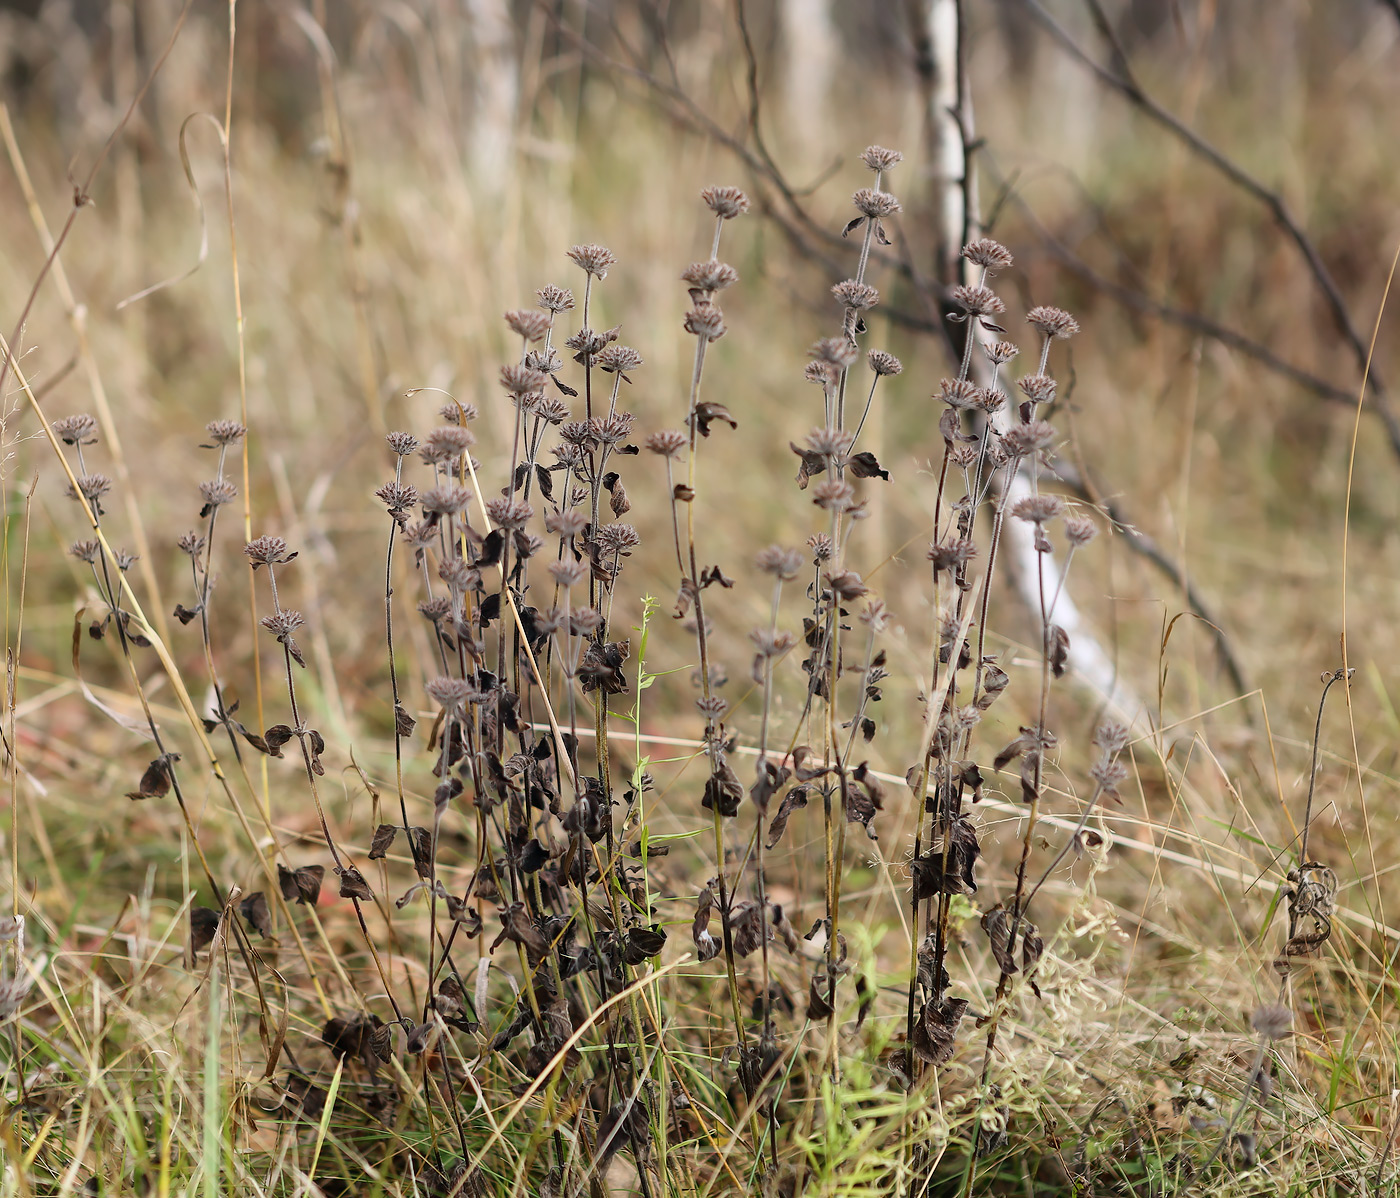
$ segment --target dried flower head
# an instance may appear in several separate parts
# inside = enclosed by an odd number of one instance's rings
[[[738,188],[730,186],[708,186],[701,191],[701,197],[706,206],[719,217],[723,219],[732,219],[747,212],[749,208],[749,200],[743,191]]]
[[[572,610],[570,614],[570,630],[575,635],[583,637],[591,636],[603,626],[603,615],[593,607],[583,607]]]
[[[859,311],[866,311],[874,307],[879,303],[880,295],[877,288],[850,278],[833,286],[831,290],[833,295],[844,308]]]
[[[299,611],[292,609],[285,609],[262,618],[258,623],[280,640],[290,635],[305,624],[305,618]]]
[[[859,356],[858,347],[844,337],[822,338],[809,347],[808,355],[819,362],[824,362],[839,369],[849,367]]]
[[[588,568],[584,562],[571,559],[552,562],[549,567],[549,572],[557,584],[566,589],[583,580],[588,575]]]
[[[839,369],[830,362],[819,360],[808,362],[804,369],[804,379],[809,382],[819,384],[825,388],[833,386],[839,381]]]
[[[69,553],[76,558],[88,564],[95,564],[100,556],[101,552],[100,543],[94,539],[76,540],[69,548]]]
[[[666,458],[674,458],[689,443],[686,434],[677,430],[661,430],[648,435],[644,443],[648,451]]]
[[[516,363],[500,367],[499,380],[502,386],[512,395],[521,396],[541,391],[547,380],[547,375],[520,364]]]
[[[441,707],[450,712],[461,712],[469,702],[478,701],[482,696],[473,684],[462,679],[448,676],[439,676],[425,683],[425,689],[429,697]]]
[[[813,503],[825,510],[835,512],[848,510],[854,502],[854,489],[851,484],[841,479],[824,479],[813,488]]]
[[[937,398],[951,407],[963,409],[975,406],[979,389],[970,380],[945,378],[940,381],[940,389]]]
[[[977,555],[977,544],[969,538],[953,538],[943,542],[931,544],[926,555],[932,564],[935,573],[959,570]]]
[[[902,206],[894,194],[870,188],[860,188],[852,196],[852,203],[864,216],[875,219],[883,218],[899,212]]]
[[[726,289],[739,281],[739,274],[732,266],[714,259],[693,263],[682,273],[681,278],[692,289],[709,294]]]
[[[575,305],[574,297],[571,289],[561,287],[550,284],[537,290],[537,303],[540,308],[555,313],[571,310]]]
[[[576,508],[562,510],[557,509],[548,513],[545,518],[545,527],[549,533],[563,537],[573,537],[581,533],[588,524],[587,514]]]
[[[1097,727],[1093,737],[1093,744],[1107,754],[1119,753],[1128,744],[1131,730],[1124,724],[1114,719],[1105,719]]]
[[[230,502],[237,496],[237,489],[234,484],[224,479],[202,481],[198,488],[205,505],[206,511]]]
[[[193,531],[188,531],[180,536],[177,541],[177,547],[184,553],[193,558],[198,558],[203,552],[206,543],[205,536]]]
[[[447,483],[422,492],[421,505],[424,512],[432,516],[448,516],[460,514],[465,511],[473,496],[471,489],[456,483]]]
[[[1072,516],[1065,519],[1064,528],[1066,537],[1070,544],[1076,548],[1084,545],[1094,539],[1098,532],[1097,526],[1091,518],[1084,516]]]
[[[261,565],[270,566],[289,562],[296,556],[296,552],[289,552],[287,543],[282,537],[265,535],[248,542],[243,549],[255,569]]]
[[[1058,496],[1050,494],[1040,494],[1026,497],[1016,502],[1011,509],[1011,514],[1015,517],[1034,524],[1041,525],[1061,514],[1064,507],[1063,500]]]
[[[480,572],[470,565],[461,557],[451,556],[439,563],[438,576],[446,584],[454,595],[460,595],[480,580]]]
[[[755,564],[760,571],[773,576],[783,581],[790,581],[796,578],[802,569],[804,561],[803,556],[798,550],[772,545],[760,551],[756,557]]]
[[[1035,420],[1028,423],[1015,425],[1003,435],[1002,442],[1007,451],[1014,456],[1022,456],[1050,449],[1055,441],[1055,431],[1053,426],[1044,420]]]
[[[833,552],[831,537],[825,533],[816,533],[809,537],[807,543],[812,552],[814,563],[820,563],[831,559]]]
[[[1129,772],[1126,766],[1115,760],[1105,758],[1094,763],[1089,770],[1090,777],[1104,793],[1117,797],[1119,787],[1128,779]]]
[[[526,502],[503,497],[496,497],[486,502],[487,514],[495,526],[511,531],[522,530],[535,513],[533,507]]]
[[[588,447],[594,444],[596,425],[593,421],[568,421],[559,426],[559,435],[565,443],[582,447]]]
[[[846,570],[827,574],[826,580],[834,595],[841,601],[848,601],[863,597],[869,592],[859,574],[853,571]]]
[[[1070,314],[1058,308],[1050,306],[1038,306],[1031,309],[1026,316],[1027,322],[1037,329],[1048,338],[1068,339],[1079,331],[1079,324]]]
[[[420,457],[429,465],[455,467],[460,463],[462,457],[475,441],[475,436],[469,429],[458,425],[446,425],[432,431],[419,449]]]
[[[983,412],[990,414],[1000,411],[1006,404],[1006,394],[997,387],[978,388],[974,400],[974,406]]]
[[[519,309],[507,311],[503,316],[509,328],[528,342],[538,342],[546,335],[551,323],[550,318],[541,311],[534,309]]]
[[[592,423],[593,438],[601,445],[614,446],[623,442],[630,432],[636,419],[631,412],[616,412],[602,419],[595,418]]]
[[[547,349],[532,350],[526,353],[524,360],[526,366],[530,369],[548,375],[556,374],[562,367],[563,361],[559,353],[551,347]]]
[[[96,443],[98,426],[95,418],[88,414],[82,413],[67,416],[52,422],[51,427],[55,435],[67,445],[76,446]]]
[[[598,356],[597,363],[602,370],[611,373],[623,373],[640,367],[643,363],[643,358],[639,351],[629,346],[615,344],[607,347]]]
[[[975,265],[979,266],[992,273],[1007,269],[1013,264],[1013,258],[1009,250],[995,240],[988,238],[979,238],[962,247],[961,255]]]
[[[418,612],[431,622],[436,624],[447,618],[451,614],[452,606],[451,601],[446,597],[440,596],[429,600],[421,601],[417,606]]]
[[[438,413],[441,419],[451,425],[460,425],[468,423],[476,419],[479,413],[477,405],[473,402],[468,400],[456,400],[441,406]]]
[[[640,544],[640,535],[632,524],[616,522],[604,526],[597,531],[596,543],[600,552],[607,556],[618,554],[625,555]]]
[[[1057,381],[1051,376],[1040,374],[1036,374],[1023,377],[1018,382],[1018,387],[1033,404],[1047,404],[1054,400],[1057,390]]]
[[[815,427],[809,433],[806,440],[806,446],[809,451],[827,457],[843,457],[852,447],[854,440],[854,431],[825,427]]]
[[[404,525],[402,532],[403,539],[408,546],[416,550],[422,550],[436,543],[438,539],[438,530],[435,523],[429,520],[423,520]]]
[[[867,355],[867,361],[872,371],[878,376],[892,376],[900,374],[903,369],[901,361],[891,353],[881,350],[870,350]]]
[[[903,157],[902,152],[877,145],[870,145],[861,154],[861,161],[873,172],[882,172],[890,170],[901,161]]]
[[[721,697],[714,694],[708,697],[703,697],[696,700],[696,707],[706,718],[709,723],[718,722],[728,710],[728,702]]]
[[[891,615],[883,600],[872,598],[867,601],[867,605],[860,615],[860,621],[877,634],[886,631],[892,619]]]
[[[418,438],[410,433],[403,431],[396,431],[387,434],[386,441],[394,453],[399,457],[404,457],[413,453],[417,448],[419,444]]]
[[[997,365],[1003,364],[1010,361],[1019,354],[1019,347],[1012,342],[1003,340],[984,345],[984,352],[989,361]]]
[[[594,244],[574,245],[568,252],[568,257],[589,275],[601,279],[605,278],[610,267],[616,263],[616,256],[605,247]]]
[[[206,431],[216,446],[224,447],[235,444],[241,440],[246,434],[246,426],[234,420],[216,420],[206,424]]]
[[[778,656],[788,651],[795,643],[795,635],[785,630],[772,630],[765,628],[751,630],[749,637],[760,657],[769,658]]]
[[[1275,1004],[1266,1004],[1257,1009],[1251,1017],[1251,1027],[1267,1040],[1275,1041],[1283,1038],[1290,1033],[1292,1025],[1292,1014],[1288,1008]]]
[[[727,331],[723,319],[722,313],[718,307],[712,304],[702,304],[694,307],[686,313],[683,324],[686,331],[708,342],[718,340]]]
[[[76,488],[71,482],[67,489],[67,497],[77,500],[80,495],[90,503],[96,505],[103,496],[109,492],[112,486],[112,480],[104,474],[96,473],[77,477]]]
[[[1005,304],[988,287],[960,285],[953,288],[950,293],[951,300],[969,316],[983,316],[1000,314],[1005,311]]]
[[[408,510],[415,506],[418,500],[418,491],[414,485],[391,482],[379,488],[375,493],[391,513],[400,513]]]
[[[133,566],[140,556],[124,550],[120,550],[115,552],[115,563],[119,571],[125,573]]]
[[[550,396],[537,401],[534,410],[535,415],[553,425],[558,425],[567,419],[569,415],[568,405],[560,398],[556,396]]]

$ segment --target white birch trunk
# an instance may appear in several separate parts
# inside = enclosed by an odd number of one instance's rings
[[[814,165],[826,148],[817,132],[826,129],[831,110],[830,98],[840,51],[839,39],[832,13],[832,0],[781,0],[779,9],[782,92],[785,122],[795,149],[799,149],[808,156],[807,166]]]
[[[934,68],[929,114],[931,163],[937,195],[945,279],[972,283],[971,265],[959,256],[963,237],[980,236],[975,172],[970,176],[965,144],[974,138],[973,110],[970,93],[959,94],[958,0],[927,0],[926,14]],[[1073,677],[1092,692],[1118,718],[1136,727],[1146,708],[1120,677],[1112,660],[1082,616],[1067,584],[1061,588],[1062,569],[1054,554],[1039,555],[1034,545],[1034,529],[1028,522],[1008,517],[1003,526],[1001,549],[1011,583],[1037,626],[1041,625],[1040,560],[1044,556],[1046,598],[1059,593],[1051,617],[1069,636],[1068,666]],[[1035,493],[1029,473],[1023,468],[1008,482],[1007,508]],[[971,359],[974,382],[985,387],[991,383],[991,367],[984,355],[975,351]],[[1016,412],[1016,398],[1008,394],[1005,406],[991,418],[998,432],[1006,432]],[[974,321],[968,333],[981,343],[986,337]]]
[[[508,0],[464,0],[470,24],[473,56],[473,88],[472,123],[468,151],[473,183],[486,194],[497,195],[505,190],[512,171],[520,82],[519,60]]]

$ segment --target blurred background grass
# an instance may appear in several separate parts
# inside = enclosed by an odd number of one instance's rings
[[[1247,1004],[1271,951],[1258,940],[1266,905],[1250,881],[1297,822],[1321,671],[1340,665],[1344,585],[1351,694],[1324,723],[1317,854],[1343,868],[1341,902],[1396,924],[1400,462],[1375,418],[1363,411],[1350,474],[1354,411],[1211,339],[1134,309],[1069,267],[1052,243],[1116,286],[1229,327],[1349,396],[1362,378],[1299,254],[1267,211],[1074,62],[1018,0],[965,7],[983,217],[1018,260],[1001,287],[1013,310],[1049,301],[1074,311],[1086,332],[1069,347],[1069,460],[1199,588],[1244,667],[1252,693],[1236,694],[1204,628],[1187,618],[1181,588],[1112,534],[1077,559],[1074,593],[1161,734],[1166,761],[1139,761],[1139,799],[1117,835],[1191,850],[1243,873],[1228,882],[1132,853],[1098,883],[1123,919],[1114,967],[1150,1006]],[[678,116],[653,81],[683,90],[723,134],[749,144],[742,50],[730,4],[331,0],[309,7],[241,0],[232,88],[232,186],[246,346],[255,532],[280,532],[303,552],[294,601],[307,613],[318,708],[340,750],[384,734],[378,639],[383,518],[370,493],[387,477],[383,430],[432,427],[442,388],[481,405],[479,455],[509,428],[494,376],[511,349],[499,316],[548,282],[572,283],[563,251],[580,240],[610,245],[620,259],[595,301],[647,359],[629,395],[644,430],[678,424],[688,382],[680,269],[709,252],[695,197],[704,184],[736,182],[781,214],[791,210],[725,146]],[[224,112],[229,9],[200,0],[80,211],[62,256],[123,438],[165,611],[190,595],[174,540],[195,518],[204,422],[239,412],[239,357],[219,145],[209,122],[187,125],[190,162],[208,218],[208,256],[189,277],[119,310],[119,301],[196,263],[201,221],[180,166],[179,131],[189,114]],[[1382,2],[1134,0],[1104,8],[1146,92],[1286,200],[1369,338],[1400,234],[1394,118],[1400,110],[1400,18]],[[61,550],[79,532],[59,474],[14,395],[5,429],[11,627],[16,619],[25,496],[34,486],[23,610],[20,758],[45,790],[22,842],[52,866],[27,875],[35,892],[68,890],[94,859],[131,887],[174,852],[168,811],[124,799],[144,752],[95,720],[68,684],[72,617],[87,584]],[[914,42],[922,5],[771,2],[745,5],[757,52],[762,137],[819,227],[839,231],[867,142],[901,147],[898,255],[934,278],[933,174]],[[706,447],[707,539],[746,546],[807,536],[787,443],[817,421],[816,393],[800,379],[807,345],[835,322],[826,287],[847,273],[854,246],[804,254],[764,213],[727,233],[726,257],[740,270],[709,384],[741,424]],[[179,19],[176,0],[48,1],[0,10],[2,92],[48,226],[61,227],[81,179]],[[950,366],[940,337],[889,318],[888,308],[937,325],[915,288],[884,271],[871,340],[905,361],[878,401],[873,446],[896,482],[874,492],[876,536],[861,566],[900,618],[900,650],[926,658],[927,600],[919,581],[939,445],[932,391]],[[91,408],[91,380],[53,280],[41,286],[18,345],[51,416]],[[14,323],[46,257],[10,165],[0,171],[0,321]],[[746,630],[762,620],[763,587],[738,587],[714,612],[730,673],[747,673]],[[664,509],[638,505],[644,545],[631,568],[665,604],[673,591]],[[695,736],[683,687],[647,698],[650,731]],[[1088,8],[1065,2],[1052,11],[1095,60],[1113,62]],[[917,672],[890,681],[892,728],[915,726]],[[1390,312],[1376,342],[1376,374],[1400,375]],[[690,664],[684,636],[652,639],[657,669]],[[249,632],[231,620],[216,633],[228,661],[246,660]],[[95,884],[85,918],[114,917],[122,888]],[[1035,635],[1009,594],[999,598],[1003,635]],[[116,660],[87,649],[88,679],[121,686]],[[1382,1094],[1395,1067],[1378,1052],[1360,1089]],[[1096,702],[1079,694],[1064,701],[1085,742]],[[232,538],[218,552],[230,600],[241,564]],[[670,831],[692,827],[691,798],[677,785]],[[172,645],[198,675],[198,638],[175,631]],[[1188,967],[1143,978],[1142,956]],[[1351,541],[1343,575],[1342,534],[1349,495]],[[1388,963],[1395,947],[1382,936],[1367,946]],[[752,564],[736,555],[723,566],[749,579]]]

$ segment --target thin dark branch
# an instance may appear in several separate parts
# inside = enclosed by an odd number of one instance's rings
[[[1176,563],[1155,540],[1132,523],[1119,505],[1105,497],[1087,473],[1061,460],[1055,463],[1055,476],[1084,501],[1093,505],[1106,516],[1116,531],[1125,535],[1128,546],[1155,566],[1181,590],[1191,611],[1210,629],[1218,658],[1238,694],[1247,694],[1250,689],[1242,666],[1220,621],[1213,613],[1207,600]]]
[[[1370,348],[1354,323],[1339,288],[1314,245],[1279,194],[1269,188],[1148,95],[1130,71],[1125,53],[1095,0],[1087,0],[1096,18],[1095,23],[1109,42],[1117,70],[1106,67],[1092,58],[1037,0],[1021,0],[1032,14],[1069,55],[1082,64],[1104,85],[1122,94],[1130,103],[1168,131],[1221,174],[1266,207],[1298,249],[1325,298],[1336,325],[1349,346],[1371,390],[1396,452],[1400,455],[1400,422],[1386,401],[1384,385],[1370,364]]]

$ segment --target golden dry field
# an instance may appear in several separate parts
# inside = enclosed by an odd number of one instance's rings
[[[1375,1195],[1400,1195],[1400,670],[1400,309],[1392,275],[1400,253],[1400,10],[1392,0],[686,0],[45,0],[0,5],[0,434],[7,687],[0,723],[0,1195],[276,1196]]]

